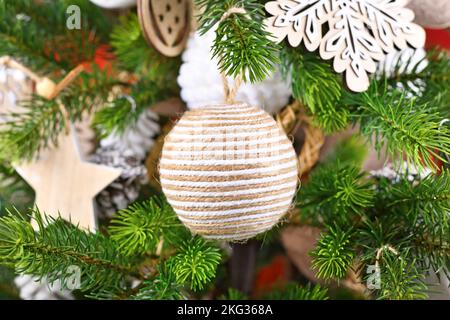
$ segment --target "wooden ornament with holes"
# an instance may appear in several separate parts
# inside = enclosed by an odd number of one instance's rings
[[[142,31],[148,43],[162,54],[169,57],[173,57],[179,55],[184,50],[189,34],[191,22],[191,16],[192,12],[190,0],[138,0],[138,15]]]
[[[370,80],[368,74],[376,72],[377,64],[387,53],[410,46],[417,48],[425,46],[425,32],[421,27],[413,23],[414,15],[412,10],[405,8],[406,0],[394,0],[388,1],[376,0],[279,0],[265,3],[266,11],[272,16],[266,20],[266,28],[273,36],[276,42],[280,42],[286,38],[291,46],[296,47],[303,44],[309,52],[319,49],[320,55],[324,60],[333,59],[334,70],[339,73],[345,73],[346,82],[349,89],[356,92],[362,92],[368,89]],[[328,27],[325,34],[322,34],[325,23]]]

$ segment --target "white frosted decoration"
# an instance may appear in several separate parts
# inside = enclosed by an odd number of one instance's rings
[[[136,5],[136,0],[89,0],[93,3],[103,8],[111,9],[115,9],[131,7]]]
[[[183,100],[187,105],[189,109],[195,109],[210,104],[224,102],[224,92],[222,78],[218,69],[218,62],[216,58],[212,58],[211,47],[215,38],[215,30],[211,30],[201,37],[198,32],[191,35],[187,43],[187,47],[183,53],[182,58],[183,63],[178,78],[178,83],[181,88],[181,96]],[[247,83],[242,83],[238,91],[236,100],[260,107],[269,113],[274,114],[287,105],[291,94],[289,81],[284,81],[279,71],[276,71],[269,77],[263,81],[255,84]],[[228,78],[230,85],[233,79]]]
[[[55,281],[51,286],[45,279],[41,280],[29,275],[20,275],[15,278],[14,282],[16,286],[19,290],[19,295],[21,299],[26,300],[73,300],[74,298],[69,290],[61,290],[61,286],[59,281]]]
[[[406,162],[402,162],[396,165],[389,164],[379,170],[375,170],[370,172],[371,177],[383,177],[388,179],[395,183],[396,183],[402,178],[407,178],[408,181],[413,182],[424,179],[433,172],[428,168],[419,169],[419,168],[413,165],[410,165]]]
[[[395,51],[386,55],[384,59],[380,62],[379,66],[378,71],[384,71],[387,75],[391,75],[395,70],[397,65],[399,67],[398,72],[402,74],[407,73],[416,72],[420,72],[424,70],[428,64],[428,60],[426,58],[426,52],[423,48],[417,49],[407,48],[400,51]]]
[[[378,66],[377,74],[385,74],[388,76],[392,76],[395,71],[401,74],[409,74],[413,72],[421,72],[427,67],[428,61],[426,58],[426,52],[423,48],[417,49],[408,48],[403,50],[390,53],[385,56],[384,60],[381,61]],[[408,86],[416,95],[420,95],[425,88],[426,84],[423,80],[419,79],[407,82]],[[398,88],[403,88],[403,83],[398,83]],[[410,98],[410,93],[409,91],[406,97]]]
[[[444,29],[450,27],[450,0],[412,0],[408,3],[408,7],[412,9],[415,13],[415,21],[419,24],[431,28],[437,28]]]
[[[101,147],[114,147],[120,150],[129,152],[131,151],[136,158],[143,160],[148,152],[154,144],[154,138],[160,131],[160,127],[158,123],[158,115],[150,109],[146,109],[140,116],[136,124],[125,129],[125,131],[121,134],[114,133],[101,140],[100,143]]]
[[[31,93],[32,89],[31,83],[27,77],[22,71],[4,66],[5,65],[0,65],[0,123],[10,120],[6,114],[23,112],[25,109],[18,105],[18,101],[28,98]]]

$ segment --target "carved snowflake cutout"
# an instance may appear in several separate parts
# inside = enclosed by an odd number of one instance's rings
[[[414,14],[411,10],[404,7],[410,0],[280,0],[267,2],[265,8],[272,16],[266,20],[266,27],[278,43],[287,37],[289,44],[295,48],[303,42],[307,50],[313,51],[319,48],[320,56],[324,59],[333,59],[333,66],[336,72],[340,73],[345,72],[346,83],[350,90],[358,92],[365,91],[369,85],[368,73],[376,72],[377,65],[376,61],[383,59],[384,55],[397,49],[405,49],[408,45],[416,48],[423,47],[425,40],[425,32],[421,27],[411,22],[414,18]],[[326,33],[322,35],[322,27],[326,23],[328,27]]]

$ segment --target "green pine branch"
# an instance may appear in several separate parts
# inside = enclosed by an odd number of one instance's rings
[[[139,289],[137,293],[132,296],[131,295],[131,299],[142,300],[186,300],[189,296],[182,284],[177,283],[176,275],[173,269],[173,264],[166,263],[157,267],[157,276],[149,280],[145,280],[142,285]]]
[[[397,160],[406,155],[407,161],[419,167],[426,166],[436,170],[435,158],[445,161],[439,153],[450,154],[450,130],[445,126],[441,126],[442,117],[436,112],[429,110],[426,106],[420,105],[419,100],[406,98],[399,90],[391,90],[384,84],[373,82],[367,92],[356,94],[346,93],[342,103],[352,108],[352,117],[354,122],[360,124],[360,133],[370,141],[375,136],[374,144],[377,150],[386,149],[388,155]]]
[[[0,56],[9,55],[19,60],[34,71],[43,75],[61,69],[68,71],[80,63],[86,61],[91,61],[100,42],[105,40],[109,29],[109,23],[100,9],[87,0],[64,1],[46,1],[41,3],[31,0],[20,0],[16,1],[0,0],[0,41],[2,45],[0,49]],[[81,30],[69,30],[66,25],[67,14],[66,10],[69,5],[77,5],[81,12]]]
[[[290,283],[281,289],[273,291],[266,295],[265,299],[266,298],[270,300],[328,300],[328,289],[324,288],[317,284],[313,286],[309,284],[304,287],[302,287],[295,283]]]
[[[118,24],[114,28],[111,33],[111,44],[118,61],[120,67],[128,71],[135,73],[148,80],[159,81],[159,85],[165,84],[166,87],[176,87],[176,78],[180,63],[180,58],[169,58],[162,55],[148,45],[142,33],[136,13],[131,13],[120,17]]]
[[[358,168],[346,165],[335,164],[325,165],[319,167],[311,173],[310,180],[297,195],[297,205],[301,210],[301,215],[316,222],[321,222],[328,225],[336,221],[351,225],[355,217],[363,214],[366,209],[374,206],[374,192],[370,183],[365,180],[364,175]]]
[[[135,101],[132,104],[125,96],[121,96],[106,104],[94,114],[93,125],[97,128],[101,135],[105,136],[114,132],[117,133],[123,133],[126,128],[136,123],[140,116],[146,109],[159,102],[174,96],[176,91],[172,88],[168,87],[160,81],[156,81],[144,79],[131,86],[131,91],[129,96]]]
[[[221,256],[218,248],[209,245],[207,241],[199,237],[195,237],[182,243],[176,256],[172,257],[169,263],[173,263],[174,272],[178,283],[189,283],[191,289],[196,290],[200,290],[204,288],[205,284],[209,282],[214,278],[218,265],[221,260]]]
[[[81,277],[80,286],[80,291],[95,290],[101,288],[107,288],[112,291],[119,290],[123,287],[124,278],[138,274],[133,268],[133,260],[127,258],[119,253],[111,240],[99,234],[93,234],[80,230],[75,226],[60,219],[43,218],[39,211],[35,209],[33,213],[40,229],[36,233],[27,218],[16,213],[0,218],[0,264],[13,266],[18,273],[29,274],[39,277],[46,277],[50,283],[60,279],[62,288],[67,288],[69,283],[73,280],[73,268],[79,268]],[[44,223],[49,223],[48,227],[44,227]]]
[[[81,81],[67,88],[59,95],[57,100],[48,100],[40,96],[34,95],[28,100],[20,102],[25,111],[8,115],[9,118],[7,122],[0,125],[1,134],[0,137],[0,157],[9,161],[15,161],[30,160],[42,149],[48,146],[55,144],[59,135],[66,127],[62,110],[59,103],[63,104],[68,113],[69,118],[73,123],[80,119],[85,112],[90,112],[97,108],[99,103],[106,101],[108,94],[112,87],[117,84],[116,80],[108,78],[106,74],[96,69],[91,73],[87,74],[83,73],[79,77]]]
[[[317,272],[317,276],[324,279],[341,279],[346,277],[347,273],[350,268],[355,257],[355,254],[353,250],[352,237],[352,230],[343,231],[338,227],[330,227],[325,235],[322,235],[315,249],[310,253],[313,258],[312,266]]]
[[[196,0],[196,4],[202,13],[199,17],[199,30],[202,35],[211,29],[218,23],[215,40],[212,48],[213,56],[217,58],[219,62],[219,69],[227,75],[236,78],[241,75],[243,80],[253,82],[261,81],[265,78],[274,70],[274,65],[279,62],[278,52],[279,46],[270,40],[270,35],[264,28],[263,21],[265,17],[264,5],[255,0],[241,1],[243,0],[227,0],[223,1],[205,0]],[[234,13],[225,19],[221,18],[232,8],[243,8],[247,13]]]
[[[155,253],[158,245],[161,241],[168,244],[175,244],[185,236],[186,230],[177,218],[173,210],[168,203],[160,198],[153,198],[142,203],[137,203],[132,205],[128,208],[120,211],[113,217],[109,230],[111,237],[118,244],[118,250],[122,252],[126,255],[133,255],[149,253]]]
[[[282,72],[286,78],[290,77],[293,97],[302,102],[314,116],[314,122],[327,133],[337,131],[346,127],[349,121],[349,113],[348,109],[338,104],[340,98],[343,90],[341,81],[328,63],[323,61],[315,54],[307,52],[303,52],[297,48],[296,49],[284,47],[281,51]]]

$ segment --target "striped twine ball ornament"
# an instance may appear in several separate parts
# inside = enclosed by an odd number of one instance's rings
[[[180,219],[194,234],[198,234],[210,239],[233,241],[245,240],[272,228],[289,209],[297,188],[298,177],[297,158],[291,142],[269,114],[258,108],[243,104],[221,104],[187,111],[166,137],[160,161],[160,177],[162,188],[168,200]]]

